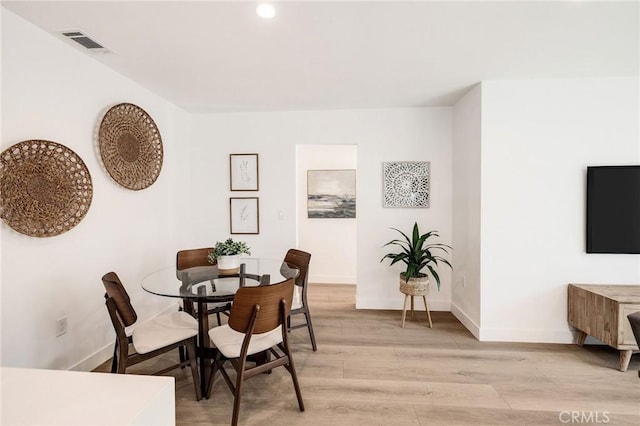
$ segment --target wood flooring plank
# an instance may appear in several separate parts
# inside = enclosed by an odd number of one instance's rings
[[[499,408],[509,408],[504,401],[491,385],[429,382],[350,379],[343,379],[338,383],[333,380],[318,378],[305,378],[302,382],[314,399],[364,401],[377,401],[387,403],[397,403],[417,405],[425,404],[430,405],[448,405],[479,406]]]
[[[476,426],[512,425],[533,425],[537,426],[571,424],[572,413],[557,411],[544,411],[499,409],[452,407],[416,406],[415,410],[421,425],[454,425],[463,426],[467,425]],[[610,413],[599,412],[599,423],[613,425],[640,425],[640,416]],[[583,423],[595,424],[595,413],[591,417],[592,421]],[[591,413],[585,413],[586,417]]]
[[[399,358],[397,362],[387,363],[369,363],[365,366],[361,363],[345,360],[344,373],[344,378],[358,378],[362,379],[371,378],[374,371],[377,379],[387,380],[424,381],[477,384],[512,382],[518,383],[523,381],[552,383],[552,380],[534,369],[524,367],[518,362],[490,361],[480,362],[476,361],[471,362],[453,357],[449,359],[431,359],[427,356],[423,360],[415,359],[405,359]]]

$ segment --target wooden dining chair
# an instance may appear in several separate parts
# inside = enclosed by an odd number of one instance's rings
[[[197,249],[187,249],[178,251],[176,257],[176,270],[179,271],[189,268],[201,266],[212,266],[208,259],[208,255],[214,248],[199,248]],[[209,315],[216,314],[217,320],[219,326],[222,324],[220,314],[223,313],[228,315],[228,313],[231,307],[231,303],[207,303],[207,310]],[[181,307],[189,313],[195,316],[196,311],[192,301],[182,301],[182,305]]]
[[[217,351],[207,390],[207,397],[210,397],[215,379],[216,372],[220,371],[221,375],[234,396],[234,403],[232,421],[234,426],[238,423],[242,384],[247,379],[280,366],[285,367],[292,379],[300,411],[304,411],[304,404],[288,342],[286,322],[292,301],[294,280],[289,279],[277,284],[239,288],[234,297],[228,324],[209,330],[209,336]],[[252,355],[268,352],[267,361],[251,366],[247,365],[247,358]],[[223,366],[228,360],[236,371],[236,379],[234,384]]]
[[[110,271],[101,278],[106,291],[105,297],[107,309],[116,334],[117,356],[117,373],[125,374],[126,368],[180,347],[185,347],[189,357],[193,362],[186,361],[175,364],[154,374],[163,374],[175,368],[190,365],[197,399],[201,400],[200,383],[196,361],[196,337],[198,333],[198,323],[193,317],[185,312],[175,312],[155,317],[139,324],[137,314],[131,303],[129,296],[116,273]],[[125,328],[134,326],[132,333],[128,336]],[[130,343],[135,351],[130,354]]]
[[[299,273],[295,280],[295,290],[290,315],[287,321],[289,330],[306,327],[309,333],[313,351],[317,351],[317,347],[314,333],[307,299],[308,279],[308,273],[311,254],[297,249],[289,249],[283,262],[295,265],[298,269]],[[291,316],[303,314],[306,322],[294,325],[291,325]]]

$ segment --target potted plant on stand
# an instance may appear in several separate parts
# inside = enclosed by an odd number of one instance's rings
[[[400,273],[399,283],[401,292],[405,295],[403,306],[402,328],[404,327],[406,312],[407,297],[411,296],[411,309],[413,317],[414,296],[422,296],[427,314],[429,327],[433,327],[427,303],[426,297],[429,293],[430,275],[436,282],[438,290],[440,289],[440,278],[437,271],[439,263],[452,267],[449,261],[439,254],[449,254],[450,246],[440,243],[428,243],[428,240],[439,236],[437,231],[430,231],[421,235],[416,221],[413,227],[411,239],[404,233],[396,228],[392,228],[403,236],[403,239],[395,239],[387,243],[383,247],[391,245],[399,247],[399,252],[387,254],[380,260],[391,259],[390,265],[400,262],[406,263],[406,270]]]
[[[209,253],[208,258],[209,262],[213,264],[217,263],[218,269],[221,274],[231,274],[238,273],[240,265],[240,255],[245,254],[250,255],[250,249],[244,241],[235,241],[229,237],[225,242],[216,242],[212,251]]]

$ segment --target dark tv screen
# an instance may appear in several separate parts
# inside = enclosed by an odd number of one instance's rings
[[[640,254],[640,166],[599,166],[587,168],[587,253],[625,253]]]

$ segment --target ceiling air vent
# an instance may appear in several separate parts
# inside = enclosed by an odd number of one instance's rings
[[[64,31],[60,31],[58,32],[61,36],[78,44],[88,51],[92,52],[107,53],[111,53],[109,50],[89,36],[85,32],[77,30],[66,30]]]

